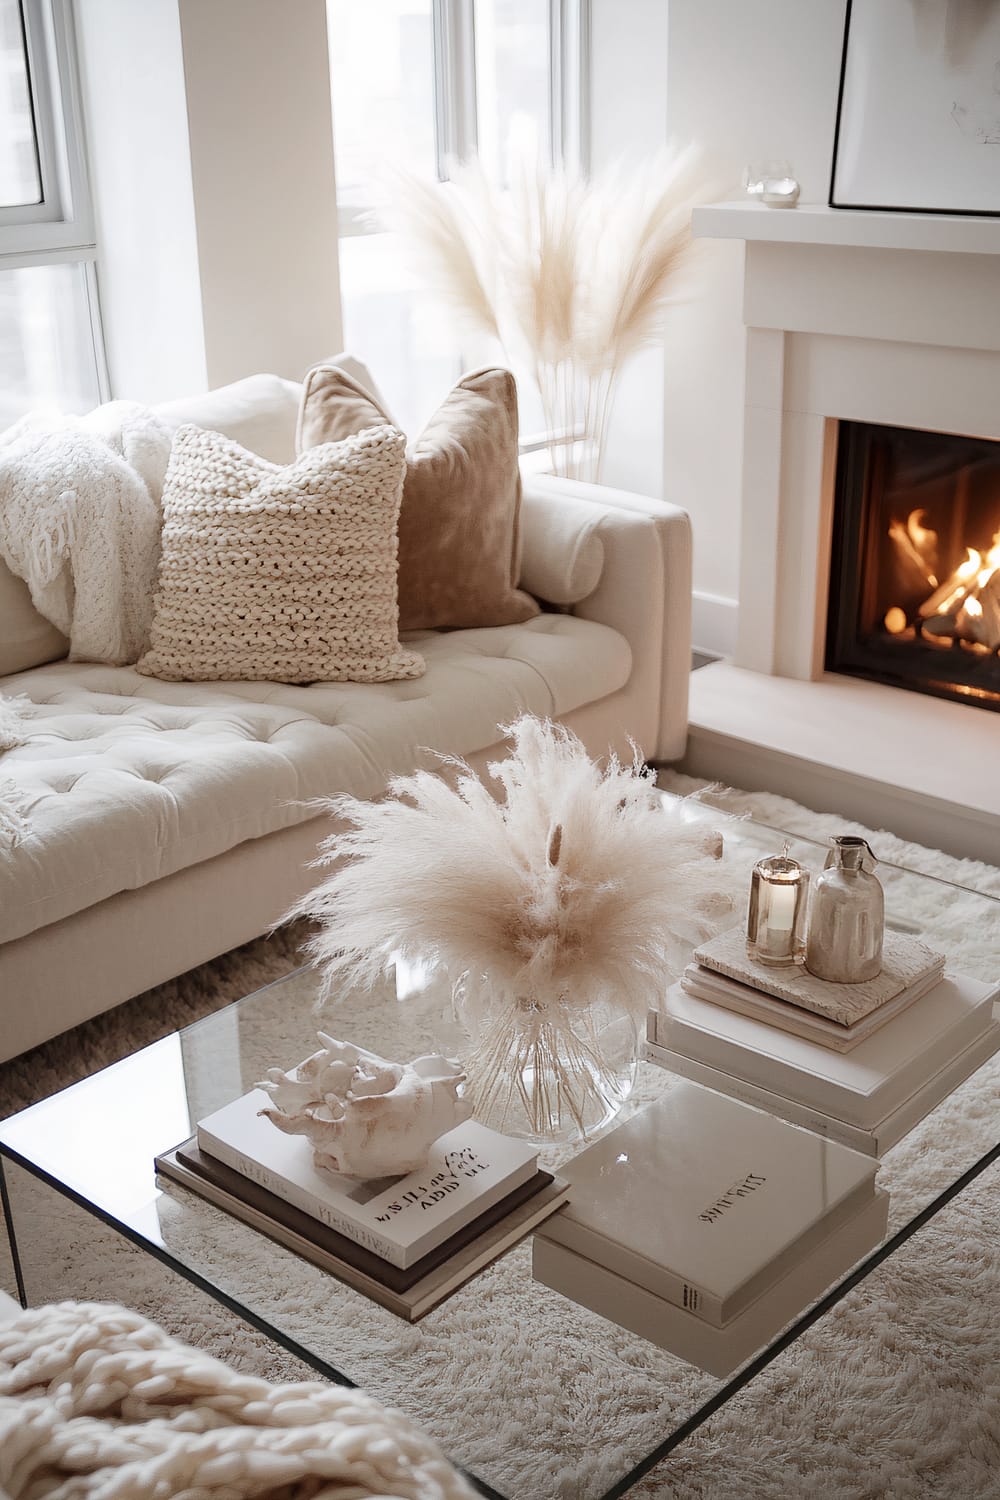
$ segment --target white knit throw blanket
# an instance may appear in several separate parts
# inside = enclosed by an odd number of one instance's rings
[[[429,1438],[400,1413],[359,1392],[318,1382],[278,1385],[230,1371],[224,1364],[176,1341],[142,1317],[116,1306],[67,1302],[24,1312],[0,1330],[0,1491],[14,1500],[164,1500],[171,1496],[191,1500],[358,1500],[376,1496],[394,1500],[469,1500],[475,1494]]]
[[[24,729],[23,712],[29,701],[22,695],[16,698],[5,697],[0,693],[0,752],[13,748],[24,741]]]
[[[113,402],[81,418],[30,415],[0,436],[0,554],[13,573],[27,582],[35,608],[70,639],[70,659],[124,664],[135,661],[147,642],[160,544],[160,499],[171,443],[169,431],[153,413],[133,402]]]

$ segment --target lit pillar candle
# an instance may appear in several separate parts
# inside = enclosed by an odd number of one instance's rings
[[[787,845],[784,853],[759,861],[753,869],[747,925],[748,954],[752,959],[768,965],[785,965],[802,961],[804,952],[803,933],[809,874],[799,863],[787,856]]]

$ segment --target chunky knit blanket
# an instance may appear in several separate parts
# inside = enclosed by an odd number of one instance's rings
[[[132,402],[113,402],[82,418],[30,415],[0,436],[0,555],[13,573],[27,582],[35,608],[70,639],[70,659],[124,664],[134,662],[146,643],[160,547],[160,499],[171,443],[169,431],[153,413]]]
[[[317,1382],[277,1385],[234,1372],[220,1362],[178,1342],[140,1316],[117,1306],[66,1302],[24,1312],[0,1330],[0,1494],[18,1500],[168,1500],[168,1496],[192,1500],[357,1500],[375,1496],[393,1500],[469,1500],[474,1492],[429,1439],[403,1415],[358,1392]]]

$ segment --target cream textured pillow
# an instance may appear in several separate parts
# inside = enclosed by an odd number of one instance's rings
[[[401,630],[504,626],[525,621],[539,612],[536,602],[515,586],[520,566],[519,520],[521,497],[516,386],[509,370],[489,368],[468,374],[453,388],[409,451],[399,522],[399,609]],[[372,395],[346,371],[335,365],[319,365],[306,374],[300,411],[296,449],[303,454],[319,443],[335,441],[388,418]]]
[[[382,424],[339,442],[321,445],[287,466],[273,465],[220,434],[187,425],[176,432],[163,492],[163,544],[150,648],[137,663],[139,673],[169,680],[386,681],[423,675],[423,658],[399,645],[396,600],[397,522],[405,463],[405,441],[398,429]]]

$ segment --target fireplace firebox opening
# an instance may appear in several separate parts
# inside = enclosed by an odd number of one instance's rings
[[[1000,711],[1000,441],[842,420],[839,427],[825,666],[829,671],[867,678]]]

